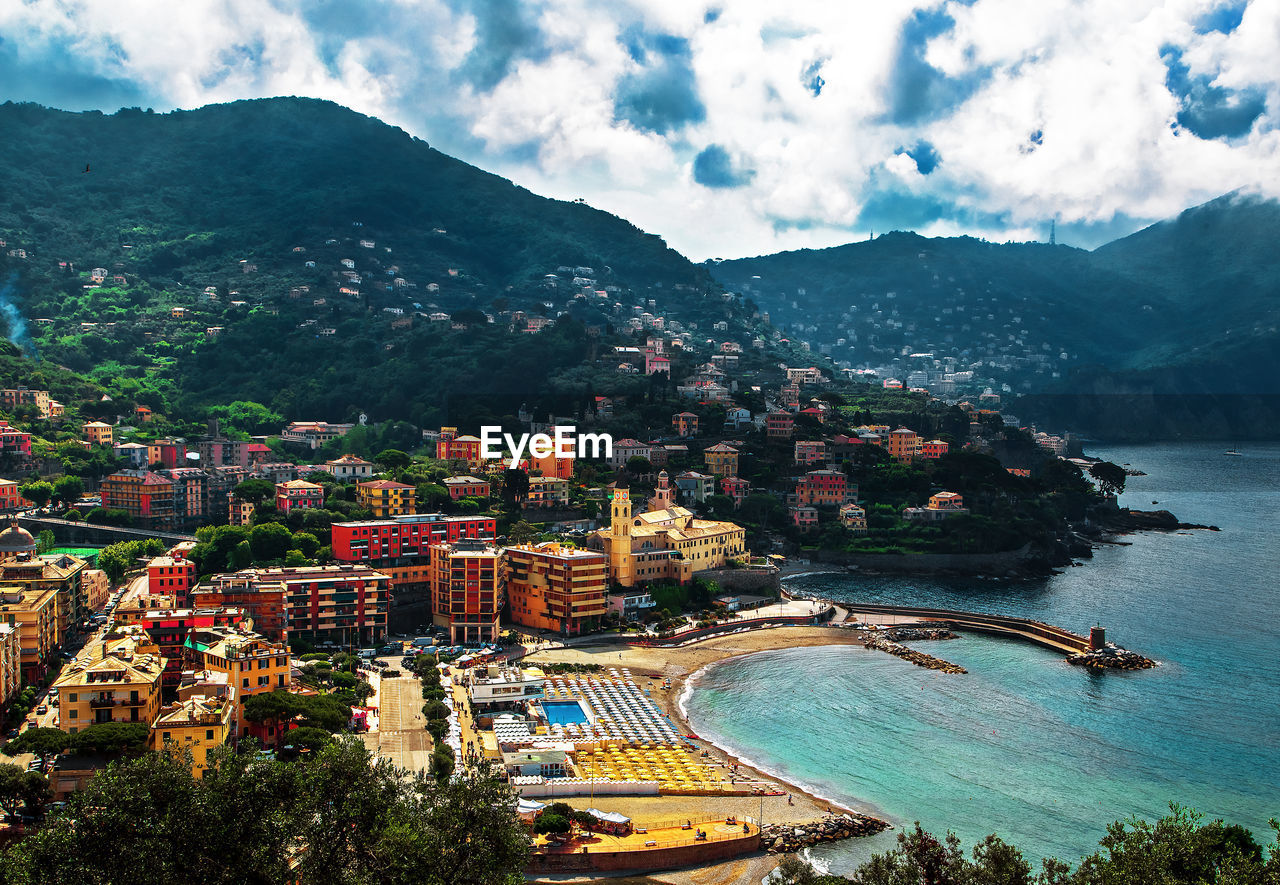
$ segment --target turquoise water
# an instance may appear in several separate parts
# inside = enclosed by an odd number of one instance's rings
[[[576,701],[549,701],[545,700],[540,703],[550,725],[558,725],[583,724],[588,722],[587,715],[580,704]]]
[[[1080,632],[1102,622],[1111,640],[1161,661],[1155,671],[1095,674],[1063,664],[1060,655],[1020,642],[970,634],[958,640],[916,645],[970,670],[960,677],[925,670],[881,653],[846,647],[786,649],[719,663],[701,673],[685,703],[695,731],[833,800],[880,813],[899,826],[918,819],[928,830],[954,830],[967,845],[996,831],[1035,858],[1052,855],[1073,862],[1096,847],[1107,822],[1133,814],[1154,819],[1174,801],[1246,826],[1267,842],[1267,819],[1280,810],[1280,444],[1247,446],[1242,457],[1224,457],[1221,443],[1094,448],[1091,454],[1132,465],[1150,475],[1131,478],[1122,503],[1137,509],[1167,508],[1187,522],[1219,525],[1223,532],[1144,533],[1126,537],[1133,545],[1100,548],[1091,562],[1042,581],[1012,582],[859,577],[843,574],[802,576],[789,581],[791,589],[847,600],[991,611],[1033,617]],[[872,853],[893,846],[893,833],[821,848],[815,856],[836,872],[845,872]]]

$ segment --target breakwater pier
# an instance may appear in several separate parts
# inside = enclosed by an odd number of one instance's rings
[[[1145,669],[1155,666],[1154,661],[1107,643],[1101,627],[1092,628],[1087,638],[1060,627],[1029,619],[1000,615],[941,609],[841,602],[839,606],[847,612],[845,622],[859,620],[867,624],[886,624],[921,623],[942,624],[951,628],[1004,636],[1030,642],[1066,654],[1067,662],[1095,669]]]

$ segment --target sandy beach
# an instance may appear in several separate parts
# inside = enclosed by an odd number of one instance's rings
[[[855,634],[828,627],[775,627],[710,639],[685,647],[670,648],[618,646],[612,644],[545,650],[526,657],[526,664],[553,663],[597,664],[603,667],[629,668],[638,685],[649,688],[654,702],[687,732],[695,732],[678,709],[678,700],[688,679],[705,666],[725,659],[774,649],[837,644],[860,644]],[[790,796],[743,796],[595,797],[591,804],[602,810],[623,812],[639,821],[698,815],[739,814],[762,819],[764,823],[805,822],[820,818],[829,811],[837,813],[852,810],[808,793],[794,785],[746,765],[714,744],[700,739],[699,743],[723,766],[738,765],[738,774],[775,785]],[[636,877],[601,880],[613,883],[668,883],[674,885],[757,885],[778,860],[771,856],[758,856],[702,867]],[[592,879],[557,878],[553,881],[588,882]],[[668,677],[672,683],[670,689],[662,689],[662,681]]]

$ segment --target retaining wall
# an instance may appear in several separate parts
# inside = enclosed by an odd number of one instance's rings
[[[531,855],[526,872],[534,876],[560,873],[622,871],[644,872],[707,864],[759,851],[759,833],[748,836],[676,846],[627,851],[591,853],[540,853]]]

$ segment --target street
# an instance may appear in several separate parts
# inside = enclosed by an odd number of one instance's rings
[[[433,743],[425,728],[426,723],[421,711],[423,704],[421,682],[414,676],[410,675],[380,680],[379,697],[379,731],[363,735],[367,747],[372,751],[391,760],[395,765],[412,771],[427,770]]]

